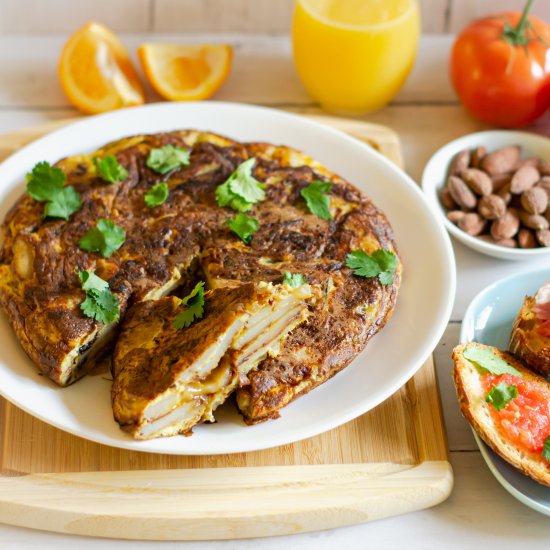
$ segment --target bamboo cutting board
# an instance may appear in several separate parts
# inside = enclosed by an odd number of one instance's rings
[[[453,477],[447,454],[446,441],[433,362],[431,357],[413,378],[395,394],[372,411],[336,429],[301,442],[258,452],[211,456],[179,456],[142,453],[108,447],[70,435],[38,420],[0,398],[0,522],[59,532],[104,537],[157,540],[233,539],[288,534],[331,528],[385,517],[433,506],[448,497],[452,488]],[[375,147],[398,165],[402,163],[399,141],[394,132],[382,126],[319,115],[307,116],[334,126]],[[32,140],[68,122],[57,122],[0,136],[0,160]]]

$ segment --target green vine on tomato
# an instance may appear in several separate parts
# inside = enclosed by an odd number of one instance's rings
[[[481,120],[493,125],[507,127],[521,127],[532,123],[550,107],[550,57],[550,25],[529,14],[535,0],[528,0],[522,13],[510,12],[490,16],[474,21],[461,32],[455,41],[451,55],[450,70],[452,83],[464,107],[472,114]]]

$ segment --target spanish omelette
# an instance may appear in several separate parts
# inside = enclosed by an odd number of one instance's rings
[[[394,308],[401,277],[401,264],[396,271],[392,285],[383,285],[375,278],[358,278],[344,265],[347,252],[360,248],[370,253],[381,248],[396,252],[393,233],[385,216],[357,189],[296,149],[262,143],[244,144],[210,133],[191,130],[129,137],[110,144],[91,154],[63,159],[57,163],[82,198],[82,208],[67,221],[42,218],[42,205],[28,196],[22,197],[9,212],[3,224],[5,238],[0,260],[0,301],[23,348],[43,373],[60,385],[70,384],[89,371],[98,357],[112,350],[119,330],[117,324],[105,325],[83,315],[80,308],[84,295],[75,271],[92,269],[107,282],[119,300],[121,316],[141,302],[156,299],[190,285],[203,273],[211,289],[260,281],[280,283],[286,270],[303,273],[311,284],[320,286],[324,294],[308,320],[289,335],[278,357],[265,359],[238,392],[237,402],[246,420],[251,423],[277,416],[279,409],[340,371],[362,350],[370,338],[384,326]],[[266,199],[252,209],[261,226],[247,246],[227,228],[228,209],[217,207],[214,192],[244,160],[255,157],[254,177],[266,185]],[[78,240],[101,217],[107,217],[126,230],[127,239],[121,249],[108,259],[79,249]],[[161,176],[148,168],[145,161],[151,149],[170,144],[190,150],[191,164]],[[322,220],[308,211],[299,191],[318,179],[331,182],[331,220]],[[114,154],[128,172],[127,179],[108,186],[95,173],[93,157]],[[144,204],[144,194],[158,181],[166,181],[170,190],[170,200],[151,210]]]

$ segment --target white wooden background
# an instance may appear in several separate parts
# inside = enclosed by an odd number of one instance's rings
[[[183,32],[187,33],[226,32],[265,33],[275,34],[288,32],[294,0],[0,0],[0,34],[51,33],[70,32],[90,19],[102,22],[118,32]],[[421,6],[424,32],[431,33],[457,32],[470,20],[491,12],[522,9],[525,0],[419,0]],[[550,21],[550,0],[537,0],[532,13]]]

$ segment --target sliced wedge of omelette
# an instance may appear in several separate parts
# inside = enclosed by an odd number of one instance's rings
[[[24,350],[43,373],[62,386],[75,382],[116,346],[114,400],[115,416],[122,426],[139,438],[188,431],[193,422],[211,418],[212,409],[236,388],[238,405],[248,424],[276,417],[282,407],[332,377],[352,360],[387,322],[395,306],[402,270],[390,224],[380,210],[356,188],[297,150],[264,143],[240,143],[206,132],[187,130],[125,138],[89,154],[63,159],[54,165],[63,173],[63,188],[48,189],[55,197],[30,189],[11,209],[3,223],[4,241],[0,257],[0,301]],[[229,345],[216,366],[195,372],[191,366],[206,360],[206,337],[199,336],[202,324],[212,323],[212,311],[231,296],[240,296],[248,314],[262,302],[257,292],[285,295],[283,282],[297,275],[318,298],[307,303],[308,314],[281,335],[278,353],[262,353],[243,370],[236,385],[232,376],[219,376],[225,382],[206,401],[203,393],[189,401],[158,382],[159,373],[146,366],[146,355],[174,357],[174,380],[193,372],[193,383],[204,384],[214,372],[228,372],[227,353],[236,351]],[[201,280],[206,281],[207,295],[205,318],[173,335],[168,320],[179,302],[173,295]],[[349,255],[358,251],[371,256],[382,250],[396,258],[391,278],[380,278],[375,271],[348,268]],[[216,328],[221,338],[235,328],[239,316],[229,307],[227,324]],[[131,371],[123,367],[133,355],[130,350],[140,350],[144,362]],[[232,183],[244,163],[249,169],[239,187]],[[181,339],[197,341],[180,356]],[[158,421],[170,408],[171,422]],[[75,208],[67,211],[65,190]],[[111,233],[98,234],[100,227],[111,227]],[[61,209],[66,218],[51,216]],[[176,411],[184,401],[188,411]],[[158,329],[165,337],[151,336]],[[284,307],[274,315],[284,316]]]

